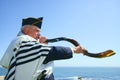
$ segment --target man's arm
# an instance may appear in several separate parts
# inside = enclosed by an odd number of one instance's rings
[[[59,60],[64,59],[68,59],[73,57],[73,53],[71,49],[72,48],[67,47],[63,47],[57,46],[58,47],[54,46],[53,46],[48,55],[43,63],[44,64],[48,63],[50,61]]]

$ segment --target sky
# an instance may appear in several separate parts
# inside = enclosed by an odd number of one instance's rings
[[[72,59],[71,57],[71,59],[55,61],[55,66],[60,67],[120,67],[120,38],[119,36],[120,32],[120,0],[0,0],[0,38],[0,60],[4,54],[4,53],[11,41],[15,38],[21,27],[22,19],[25,18],[29,17],[33,17],[37,18],[42,16],[44,18],[43,21],[41,35],[48,37],[46,38],[66,37],[72,38],[76,40],[90,52],[95,53],[104,51],[110,49],[114,50],[116,53],[115,55],[110,57],[104,58],[94,58],[82,55],[83,54],[74,54]],[[62,41],[62,42],[53,43],[48,45],[61,46],[63,46],[72,48],[75,47],[71,44],[67,42]]]

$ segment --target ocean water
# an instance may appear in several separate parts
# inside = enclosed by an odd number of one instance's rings
[[[106,68],[101,67],[103,68],[99,67],[76,67],[78,68],[72,67],[73,68],[69,67],[62,67],[64,68],[59,67],[61,68],[56,68],[54,72],[55,77],[58,78],[63,78],[60,80],[70,80],[68,79],[63,79],[66,78],[72,78],[70,79],[72,80],[73,77],[73,79],[74,80],[76,80],[78,79],[74,79],[75,78],[78,77],[82,77],[83,79],[81,80],[120,80],[120,68],[110,68],[106,67]]]
[[[116,68],[104,67],[57,67],[54,69],[54,73],[56,80],[78,80],[78,76],[79,77],[81,78],[82,76],[82,80],[120,80],[120,68]],[[4,76],[6,74],[7,70],[3,68],[0,68],[0,76]]]

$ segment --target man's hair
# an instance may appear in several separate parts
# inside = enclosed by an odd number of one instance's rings
[[[31,27],[31,25],[25,25],[21,27],[21,32],[23,32],[24,28],[27,27]]]

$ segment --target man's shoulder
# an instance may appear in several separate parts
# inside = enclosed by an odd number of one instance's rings
[[[34,41],[38,41],[33,38],[27,35],[20,35],[22,36],[18,36],[17,35],[16,40],[20,42],[27,41],[25,42]]]
[[[16,39],[19,40],[27,40],[28,38],[28,36],[26,35],[20,35],[22,36],[17,36]]]
[[[22,36],[18,36],[12,40],[12,43],[14,43],[18,44],[22,42],[23,41],[27,41],[28,39],[26,35],[20,35]]]

